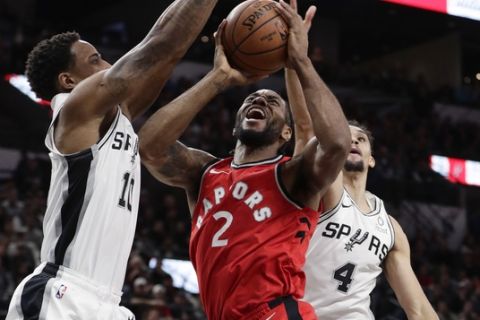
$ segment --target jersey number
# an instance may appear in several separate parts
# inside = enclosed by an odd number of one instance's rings
[[[230,226],[232,224],[233,218],[232,214],[230,212],[224,211],[218,211],[220,212],[216,212],[213,216],[215,220],[224,219],[226,220],[224,224],[214,235],[212,241],[212,247],[222,247],[227,245],[228,243],[228,239],[220,239],[220,238],[226,231]]]
[[[126,171],[123,177],[123,186],[121,196],[119,200],[118,205],[123,208],[125,208],[126,207],[130,212],[132,209],[131,200],[133,192],[134,183],[134,179],[132,176],[130,179],[130,173]],[[128,193],[127,191],[128,188]]]
[[[348,263],[335,270],[333,278],[339,282],[340,282],[339,286],[336,288],[340,291],[345,293],[349,290],[349,286],[353,279],[352,278],[353,273],[356,266],[357,265],[351,264],[353,263]]]

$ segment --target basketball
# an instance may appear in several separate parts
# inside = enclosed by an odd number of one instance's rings
[[[283,68],[287,57],[287,50],[288,26],[284,19],[277,11],[275,2],[271,0],[249,0],[242,3],[233,9],[226,19],[227,21],[222,37],[222,42],[225,52],[230,64],[234,67],[249,74],[256,75],[265,75],[270,74]]]

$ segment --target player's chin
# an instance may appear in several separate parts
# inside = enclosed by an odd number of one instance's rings
[[[347,159],[348,161],[355,162],[363,162],[363,160],[362,155],[361,155],[357,153],[349,153]]]
[[[264,131],[266,128],[267,123],[266,119],[244,119],[242,126],[244,130],[251,130],[259,132]]]

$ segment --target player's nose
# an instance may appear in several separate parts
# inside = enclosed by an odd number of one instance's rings
[[[262,96],[257,96],[253,101],[252,103],[257,105],[266,106],[267,104],[267,103],[266,99]]]

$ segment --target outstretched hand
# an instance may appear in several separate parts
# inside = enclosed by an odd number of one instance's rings
[[[283,0],[281,0],[276,4],[279,12],[285,20],[290,28],[288,42],[288,54],[287,67],[293,67],[300,62],[308,59],[308,31],[309,31],[316,12],[316,6],[310,6],[305,15],[304,20],[297,12],[298,9],[297,0],[290,0],[290,5]]]
[[[231,67],[225,54],[221,39],[227,22],[226,20],[223,20],[214,35],[215,40],[215,44],[214,71],[220,72],[225,75],[225,84],[228,86],[243,85],[247,85],[255,82],[265,78],[267,76],[261,76],[249,75],[242,72],[232,67]]]

